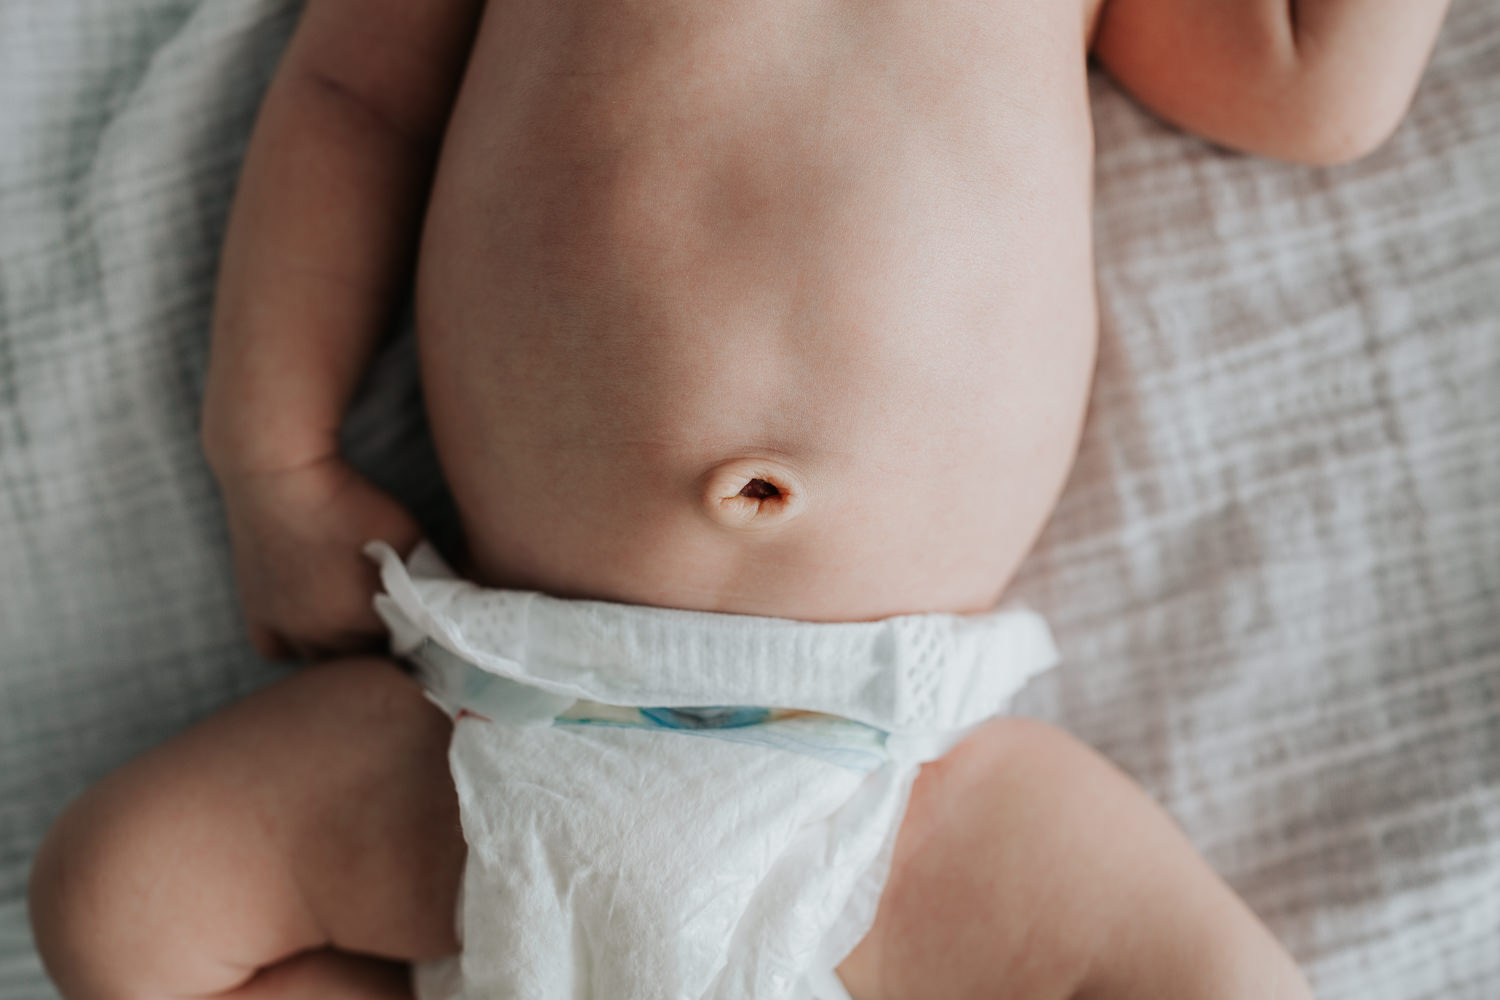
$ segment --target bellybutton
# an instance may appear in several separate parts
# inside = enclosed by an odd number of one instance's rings
[[[705,511],[712,520],[725,527],[741,529],[760,529],[784,524],[800,511],[804,498],[801,485],[790,471],[778,462],[754,458],[732,460],[713,467],[703,478],[702,502]]]

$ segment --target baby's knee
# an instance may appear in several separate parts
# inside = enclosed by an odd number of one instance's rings
[[[93,790],[74,803],[51,827],[34,858],[29,881],[29,913],[37,952],[61,993],[70,1000],[146,1000],[152,985],[148,970],[153,961],[153,941],[141,932],[143,923],[149,923],[150,885],[139,878],[148,832],[134,817],[119,814]]]
[[[329,824],[362,814],[345,806],[352,800],[369,810],[377,800],[385,810],[387,832],[414,840],[433,821],[447,829],[456,806],[444,778],[448,720],[425,700],[416,684],[385,660],[348,660],[309,668],[258,692],[117,770],[74,802],[52,827],[33,861],[29,903],[37,947],[49,972],[69,1000],[154,1000],[221,993],[241,985],[256,969],[330,942],[323,914],[309,897],[309,875],[338,874],[349,825],[333,829]],[[454,866],[452,844],[442,840],[443,875]],[[359,856],[363,865],[383,856],[368,844]],[[423,873],[440,867],[424,858]]]
[[[65,886],[63,848],[59,841],[62,837],[59,820],[49,831],[33,858],[28,885],[28,913],[35,947],[54,980],[59,981],[62,970],[70,964],[65,954],[80,937],[76,928],[76,909],[71,900],[63,900]]]
[[[290,895],[276,872],[248,849],[255,822],[270,823],[274,818],[241,816],[234,828],[220,820],[222,799],[253,794],[239,775],[215,775],[215,760],[200,764],[168,743],[125,766],[83,794],[53,824],[35,856],[30,877],[29,906],[36,947],[48,973],[66,1000],[167,1000],[215,995],[238,987],[257,971],[262,956],[288,953],[318,940],[314,920],[296,910],[269,931],[248,920],[270,898]]]

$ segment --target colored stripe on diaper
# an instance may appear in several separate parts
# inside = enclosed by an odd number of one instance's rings
[[[820,713],[753,706],[638,707],[610,705],[556,696],[478,668],[427,638],[406,656],[431,699],[454,719],[467,718],[492,724],[582,726],[641,729],[755,745],[811,756],[838,767],[866,772],[879,768],[888,758],[885,731],[862,723]]]
[[[697,713],[703,709],[643,708],[604,705],[580,701],[554,720],[554,726],[599,726],[661,731],[683,736],[710,738],[808,755],[840,768],[869,772],[887,762],[886,732],[861,723],[817,713],[750,707],[726,707],[713,710],[726,713],[722,718],[745,720],[758,716],[761,721],[743,721],[717,726],[681,726],[679,712]]]

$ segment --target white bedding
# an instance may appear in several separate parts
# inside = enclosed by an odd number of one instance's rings
[[[1057,513],[1015,591],[1053,621],[1065,663],[1024,693],[1022,710],[1057,721],[1098,746],[1146,785],[1301,960],[1323,999],[1500,998],[1500,3],[1458,0],[1409,120],[1381,152],[1354,166],[1316,171],[1235,157],[1173,132],[1143,114],[1100,78],[1093,81],[1099,153],[1097,224],[1104,334],[1097,391],[1077,468]],[[12,0],[0,6],[0,998],[53,999],[30,947],[23,906],[26,862],[47,824],[67,800],[114,765],[280,672],[251,655],[238,624],[214,490],[196,449],[195,426],[217,242],[251,115],[298,6],[287,0]],[[410,341],[395,342],[348,435],[361,462],[440,525],[443,499],[411,488],[431,466],[411,377]]]

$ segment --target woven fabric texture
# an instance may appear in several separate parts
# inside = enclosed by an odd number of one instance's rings
[[[1064,662],[1022,694],[1021,710],[1056,721],[1103,750],[1145,785],[1301,960],[1323,1000],[1494,1000],[1500,981],[1500,436],[1500,2],[1457,0],[1409,119],[1379,153],[1350,167],[1309,170],[1235,156],[1166,128],[1096,76],[1097,230],[1103,337],[1097,387],[1077,467],[1055,517],[1012,592],[1050,618]],[[253,113],[299,9],[294,0],[15,0],[0,6],[0,997],[55,1000],[31,948],[23,901],[29,855],[64,803],[114,766],[285,671],[253,656],[236,615],[226,537],[196,432],[218,242]],[[440,528],[444,523],[405,335],[383,354],[346,433],[356,461]]]

